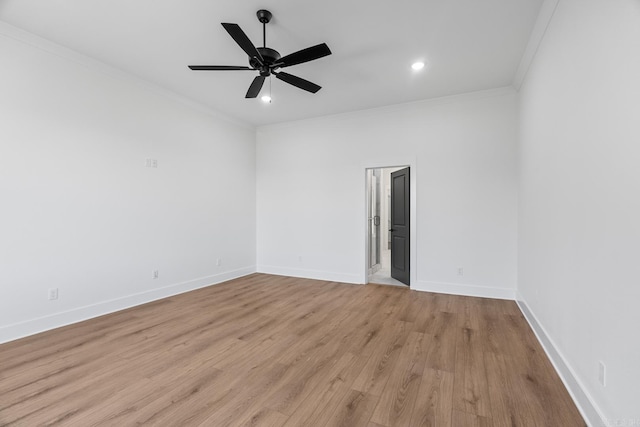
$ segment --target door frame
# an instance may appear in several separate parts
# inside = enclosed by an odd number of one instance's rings
[[[367,238],[367,242],[369,243],[368,250],[368,259],[367,263],[368,267],[368,275],[375,274],[372,271],[376,265],[375,272],[381,268],[379,263],[371,267],[371,256],[372,258],[371,250],[372,246],[376,246],[371,244],[371,232],[370,228],[371,224],[369,218],[371,218],[373,213],[368,211],[367,214],[368,225]],[[373,175],[373,171],[382,169],[371,168],[367,170],[367,189],[369,190],[367,193],[367,206],[372,208],[373,204],[371,198],[371,197],[374,192],[372,190],[372,182],[375,175]],[[371,172],[371,177],[369,177],[369,172]],[[378,252],[381,248],[379,245]],[[377,186],[381,184],[377,182]],[[382,229],[381,225],[379,232]],[[380,195],[379,195],[379,197],[385,197]],[[377,237],[380,238],[380,235]]]
[[[392,158],[383,158],[364,161],[360,167],[363,181],[362,200],[361,205],[363,210],[361,217],[361,240],[362,244],[361,259],[362,270],[360,283],[364,284],[368,283],[369,238],[368,219],[368,205],[370,202],[368,191],[367,178],[367,169],[406,167],[410,168],[410,249],[410,283],[409,288],[414,289],[417,285],[417,172],[416,158],[411,156],[406,157]]]

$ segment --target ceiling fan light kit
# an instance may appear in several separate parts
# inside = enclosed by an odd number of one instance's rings
[[[190,70],[203,71],[220,71],[241,70],[258,71],[259,75],[255,77],[246,94],[245,98],[256,98],[260,92],[266,78],[273,75],[280,80],[314,94],[320,90],[321,86],[291,74],[279,70],[283,68],[315,60],[331,54],[329,47],[324,43],[307,48],[282,57],[279,52],[266,46],[266,25],[272,18],[272,13],[263,9],[256,12],[258,20],[263,24],[263,47],[256,47],[237,24],[227,23],[221,24],[234,40],[245,52],[249,58],[249,66],[189,65]]]

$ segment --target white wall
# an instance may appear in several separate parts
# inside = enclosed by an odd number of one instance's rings
[[[524,307],[529,313],[577,398],[594,425],[599,424],[597,410],[610,426],[640,425],[640,307],[640,23],[640,3],[636,0],[561,0],[522,87],[520,141],[519,292]],[[598,361],[603,361],[607,368],[606,388],[598,383]]]
[[[259,271],[358,283],[365,281],[365,236],[366,228],[365,193],[365,167],[395,166],[410,164],[417,205],[412,225],[417,232],[417,256],[412,268],[412,288],[508,298],[515,296],[517,231],[516,168],[516,95],[508,90],[493,91],[260,128],[257,133],[258,215],[257,257]],[[458,266],[464,267],[465,276],[457,276]]]
[[[0,29],[0,267],[0,342],[255,271],[255,130],[204,113],[109,70],[62,49],[3,25]],[[58,301],[47,300],[48,288],[60,288]],[[155,158],[160,163],[158,169],[145,168],[145,158]],[[159,279],[151,279],[154,269],[159,270]],[[216,258],[222,258],[222,266],[216,266]]]

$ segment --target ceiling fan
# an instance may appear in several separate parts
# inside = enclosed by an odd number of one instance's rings
[[[331,54],[329,47],[324,43],[313,46],[290,54],[283,57],[276,50],[266,47],[266,24],[270,22],[272,15],[268,10],[258,10],[257,15],[258,19],[263,25],[263,47],[256,48],[238,24],[226,23],[221,24],[234,40],[249,56],[249,66],[189,65],[190,70],[218,71],[243,70],[259,71],[259,75],[255,77],[246,94],[245,98],[256,98],[260,91],[266,78],[273,74],[276,78],[313,94],[320,90],[321,86],[291,74],[277,70],[287,67],[315,60]]]

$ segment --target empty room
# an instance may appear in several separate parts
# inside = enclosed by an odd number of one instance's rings
[[[186,1],[0,0],[0,426],[434,426],[640,426],[640,93],[640,2],[636,0],[432,0],[295,2]]]

